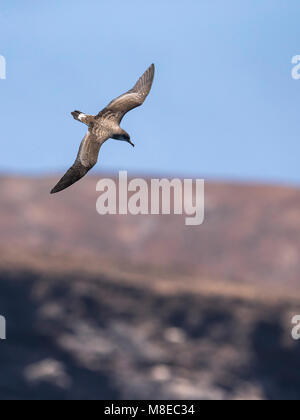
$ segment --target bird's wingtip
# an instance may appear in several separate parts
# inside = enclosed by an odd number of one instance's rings
[[[58,193],[60,191],[58,187],[56,186],[51,190],[50,195],[52,195]]]
[[[154,63],[150,66],[151,74],[152,72],[154,78],[156,71],[156,67]]]

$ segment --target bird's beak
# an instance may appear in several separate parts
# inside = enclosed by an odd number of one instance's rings
[[[130,140],[128,140],[128,143],[133,147],[135,147],[135,144]]]

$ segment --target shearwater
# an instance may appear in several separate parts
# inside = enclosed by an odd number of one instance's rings
[[[52,188],[51,194],[57,193],[71,186],[82,178],[96,165],[101,146],[110,138],[121,141],[124,141],[134,146],[128,133],[119,126],[125,115],[131,110],[142,105],[150,92],[154,78],[155,68],[153,63],[135,85],[132,89],[114,100],[96,116],[85,114],[79,111],[71,112],[74,119],[88,125],[88,132],[83,140],[79,149],[78,155],[73,165],[53,189]]]

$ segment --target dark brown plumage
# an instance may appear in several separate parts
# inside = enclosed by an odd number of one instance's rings
[[[126,113],[135,108],[142,105],[147,97],[151,89],[154,77],[155,68],[152,64],[132,89],[114,100],[96,116],[89,115],[76,111],[72,112],[73,118],[88,125],[88,132],[82,142],[76,159],[73,165],[50,193],[53,194],[61,191],[72,185],[86,175],[96,164],[101,146],[110,138],[117,140],[125,141],[134,146],[128,133],[119,126]]]

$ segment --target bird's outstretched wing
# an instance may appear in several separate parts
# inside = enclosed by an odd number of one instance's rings
[[[155,67],[153,63],[138,81],[134,87],[126,93],[115,99],[95,117],[97,119],[101,118],[116,119],[119,124],[126,113],[133,109],[142,105],[150,92],[153,82],[155,71]]]
[[[57,193],[69,187],[78,181],[82,178],[94,167],[98,160],[100,148],[103,143],[95,136],[89,132],[87,133],[81,144],[78,155],[75,162],[71,168],[67,172],[64,176],[53,189],[51,192],[51,195]]]

